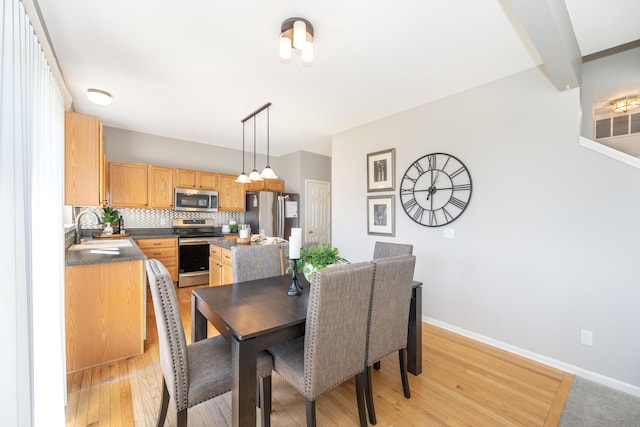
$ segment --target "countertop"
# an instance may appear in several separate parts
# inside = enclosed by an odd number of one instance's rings
[[[70,250],[67,248],[65,252],[65,266],[72,266],[119,262],[142,260],[146,260],[147,258],[137,245],[132,241],[132,247],[119,247],[119,254],[107,254],[91,253],[90,250]],[[125,239],[132,240],[132,236]]]
[[[235,239],[229,239],[227,240],[221,240],[210,244],[212,245],[220,247],[224,249],[230,249],[233,247],[238,245],[237,240]],[[248,245],[261,245],[263,244],[257,243],[252,243]],[[281,242],[279,243],[275,243],[276,245],[280,245],[288,242]],[[240,244],[240,246],[249,246],[246,244]]]

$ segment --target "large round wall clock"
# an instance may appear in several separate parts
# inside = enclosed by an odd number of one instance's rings
[[[420,158],[410,165],[402,179],[400,189],[400,197],[403,208],[406,213],[413,221],[424,226],[435,227],[447,225],[459,217],[466,209],[470,201],[472,190],[472,182],[470,174],[466,166],[457,157],[444,153],[431,153]]]

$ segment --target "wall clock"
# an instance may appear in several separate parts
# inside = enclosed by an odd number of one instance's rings
[[[400,189],[400,197],[403,208],[407,215],[418,224],[429,227],[439,227],[450,223],[456,219],[464,212],[470,201],[472,190],[472,182],[470,174],[467,168],[459,159],[452,155],[443,153],[431,153],[420,158],[410,165],[402,179]]]

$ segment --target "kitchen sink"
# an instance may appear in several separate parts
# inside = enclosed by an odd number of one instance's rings
[[[116,251],[120,248],[128,247],[132,247],[134,245],[130,239],[94,239],[92,240],[87,240],[83,241],[79,244],[70,245],[69,250],[109,250]]]

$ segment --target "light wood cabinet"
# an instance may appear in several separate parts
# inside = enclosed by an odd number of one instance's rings
[[[218,174],[214,172],[210,172],[182,169],[174,169],[175,181],[175,187],[182,188],[194,188],[208,190],[217,190],[218,186]]]
[[[138,246],[149,259],[157,259],[165,266],[170,273],[174,283],[177,283],[178,279],[178,238],[150,238],[148,239],[136,239],[135,241]]]
[[[245,202],[245,193],[246,195],[244,184],[235,183],[237,176],[228,174],[218,174],[219,194],[218,198],[219,200],[219,211],[246,211]]]
[[[68,373],[143,353],[144,337],[144,303],[143,260],[72,266],[65,267],[65,323],[66,345],[66,364]]]
[[[261,181],[256,181],[246,184],[246,191],[265,191],[280,192],[284,192],[284,181],[277,179],[265,179]]]
[[[109,205],[115,207],[144,208],[149,207],[148,196],[148,165],[144,164],[119,162],[109,162]]]
[[[65,112],[65,205],[78,206],[106,206],[106,173],[102,131],[102,125],[97,117],[71,112]]]
[[[155,166],[151,165],[149,168],[149,186],[148,190],[149,206],[151,208],[168,209],[173,208],[174,204],[173,180],[174,176],[174,168]]]
[[[209,270],[209,286],[218,286],[222,284],[222,248],[214,245],[210,245]]]
[[[233,271],[232,267],[233,263],[231,250],[224,248],[222,250],[221,256],[222,272],[221,276],[222,284],[229,284],[233,283]]]

